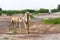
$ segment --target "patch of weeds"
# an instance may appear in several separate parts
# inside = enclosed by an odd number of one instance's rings
[[[16,34],[17,32],[17,28],[11,28],[8,30],[12,30],[14,32],[11,34]]]
[[[13,28],[9,28],[9,30],[13,30]]]
[[[16,30],[16,28],[9,28],[9,30]]]
[[[17,32],[15,29],[12,34],[16,34]]]
[[[30,18],[34,18],[34,16],[32,15],[30,15]]]
[[[60,18],[56,18],[52,19],[42,20],[43,23],[48,24],[60,24]]]
[[[36,15],[37,17],[38,13],[34,13],[31,15]]]
[[[13,34],[16,34],[17,32],[17,28],[13,28]]]
[[[2,38],[5,40],[9,40],[10,39],[6,37]]]
[[[17,40],[15,39],[10,39],[13,40]]]

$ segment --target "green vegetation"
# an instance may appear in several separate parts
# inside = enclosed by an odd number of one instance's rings
[[[9,15],[15,14],[19,14],[21,12],[18,10],[3,10],[2,13]]]
[[[9,30],[16,30],[16,28],[9,28]]]
[[[2,38],[5,40],[9,40],[9,38],[7,37]]]
[[[2,8],[0,8],[0,16],[2,13]]]
[[[17,32],[17,28],[10,28],[8,29],[13,31],[12,35],[13,34],[16,34]]]
[[[60,12],[60,3],[57,8],[58,9],[52,9],[51,12]]]
[[[14,30],[12,34],[16,34],[17,32],[17,30]]]
[[[52,9],[51,12],[60,12],[60,10],[56,9]]]
[[[0,11],[0,16],[2,13],[2,11]]]
[[[57,9],[59,9],[60,11],[60,4],[59,4]]]
[[[0,8],[0,11],[2,11],[2,8]]]
[[[32,15],[30,15],[30,18],[34,18],[34,16]]]
[[[48,9],[44,9],[42,8],[37,12],[42,13],[48,13],[50,11]]]
[[[20,14],[20,13],[24,14],[25,12],[29,12],[34,14],[41,13],[48,13],[50,11],[47,9],[43,9],[45,8],[38,10],[29,9],[21,10],[2,10],[2,8],[0,8],[0,16],[2,13],[10,16],[10,15],[15,14]]]
[[[30,9],[18,10],[3,10],[1,7],[0,10],[0,16],[3,12],[3,14],[6,14],[10,16],[10,15],[15,14],[20,14],[20,13],[24,14],[25,12],[29,12],[37,15],[39,13],[49,13],[49,9],[41,8],[38,10]],[[60,3],[56,9],[51,9],[51,12],[60,12]]]
[[[48,24],[60,24],[60,18],[56,18],[52,19],[42,20],[43,23]]]

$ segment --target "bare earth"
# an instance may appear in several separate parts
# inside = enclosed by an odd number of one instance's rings
[[[28,34],[30,35],[26,34],[22,34],[16,35],[12,35],[0,34],[0,40],[60,40],[60,33],[58,34]]]
[[[30,27],[30,31],[32,33],[32,32],[35,32],[40,34],[29,34],[29,35],[28,34],[17,34],[17,35],[0,34],[0,40],[60,40],[60,24],[58,24],[58,25],[56,24],[56,25],[54,25],[52,24],[52,25],[48,24],[47,25],[46,24],[40,24],[40,21],[39,22],[36,21],[36,22],[34,21],[34,23],[31,23],[32,25],[30,25],[31,27]],[[46,18],[47,20],[48,18],[57,18],[60,17],[60,15],[55,15],[55,14],[52,14],[52,15],[46,15],[46,16],[36,16],[36,18],[38,18],[40,20],[39,18]],[[4,28],[0,25],[0,33],[9,32],[10,31],[5,29],[5,27]],[[55,33],[55,34],[42,34],[42,33],[46,33],[47,32],[47,33]],[[19,30],[17,30],[19,32],[21,31],[20,28],[18,28]],[[23,29],[23,32],[25,32],[25,29]],[[1,21],[2,19],[0,19]],[[2,22],[0,22],[2,24]],[[6,22],[4,23],[5,24]],[[9,22],[7,23],[8,24]],[[10,20],[10,19],[9,20]],[[5,26],[5,25],[4,25]],[[9,26],[9,25],[8,25]]]

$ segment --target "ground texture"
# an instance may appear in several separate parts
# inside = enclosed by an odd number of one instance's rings
[[[60,33],[58,34],[28,34],[30,35],[26,34],[22,34],[16,35],[12,35],[0,34],[0,40],[60,40]]]

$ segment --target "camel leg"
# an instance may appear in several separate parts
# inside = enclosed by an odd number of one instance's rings
[[[15,24],[18,26],[16,26],[18,29],[19,25],[19,22]]]
[[[26,24],[27,29],[27,33],[30,34],[29,29],[29,24]]]
[[[26,23],[24,23],[26,31],[27,34],[27,27]]]
[[[14,28],[14,24],[13,21],[10,25],[9,30],[12,28]]]
[[[29,35],[29,24],[25,23],[24,23],[27,35],[28,33]]]

